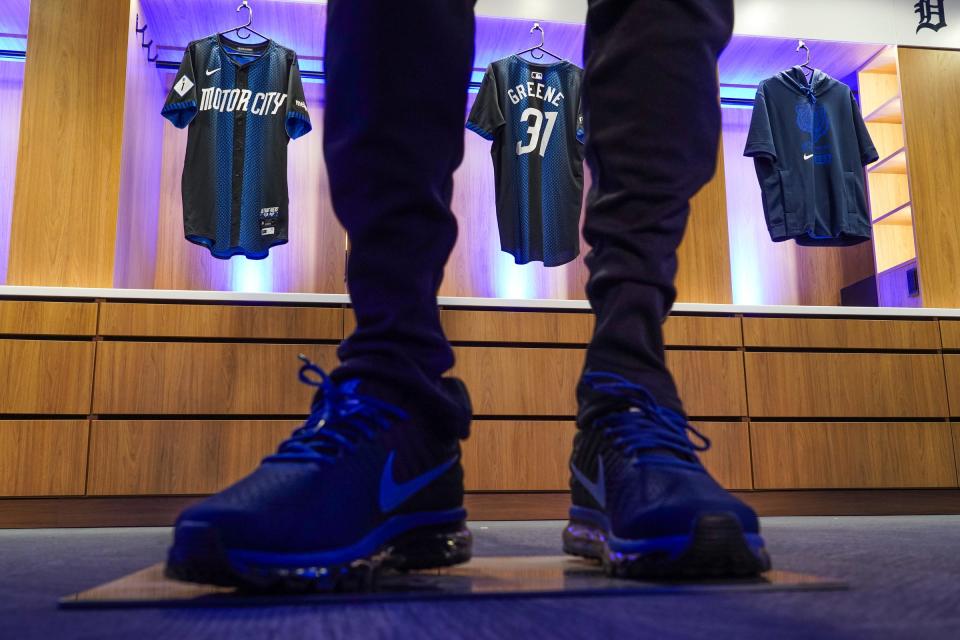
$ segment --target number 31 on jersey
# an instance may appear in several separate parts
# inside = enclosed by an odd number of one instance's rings
[[[527,133],[529,140],[525,143],[517,141],[517,156],[523,155],[531,152],[539,146],[539,156],[544,157],[547,146],[556,121],[557,111],[544,112],[528,106],[521,115],[521,122],[528,125]],[[546,118],[546,128],[542,126]]]

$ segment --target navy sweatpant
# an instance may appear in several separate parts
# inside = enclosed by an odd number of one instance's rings
[[[324,149],[334,208],[350,239],[347,279],[358,329],[340,346],[336,380],[357,377],[396,391],[406,404],[438,418],[451,429],[464,433],[470,418],[446,395],[438,381],[453,364],[453,354],[441,328],[436,301],[444,266],[458,234],[451,208],[452,174],[462,160],[467,87],[473,64],[474,17],[472,0],[331,0],[328,5]],[[732,33],[732,0],[590,0],[586,26],[583,101],[586,132],[586,158],[593,177],[583,233],[592,250],[585,259],[591,273],[586,292],[596,316],[596,329],[586,357],[585,370],[616,372],[648,388],[663,406],[683,410],[674,383],[665,366],[661,325],[675,300],[676,251],[687,223],[689,200],[714,173],[720,124],[716,71],[717,57]],[[581,427],[606,409],[602,399],[579,387]]]

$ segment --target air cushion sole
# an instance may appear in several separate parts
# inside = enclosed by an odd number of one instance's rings
[[[471,556],[472,538],[464,519],[417,526],[402,526],[417,520],[415,516],[436,514],[409,514],[398,527],[396,519],[389,520],[365,538],[373,540],[373,544],[354,545],[347,549],[309,553],[266,553],[225,548],[217,528],[201,523],[188,523],[177,527],[174,544],[169,551],[165,572],[166,577],[189,582],[237,587],[245,591],[268,592],[309,592],[368,591],[375,587],[377,573],[384,568],[406,571],[451,566],[469,561]],[[376,537],[382,531],[391,534],[381,542]],[[426,517],[427,522],[438,518]]]
[[[600,561],[609,576],[637,579],[669,579],[730,578],[756,576],[772,567],[761,536],[754,534],[745,534],[737,517],[731,513],[711,513],[699,515],[688,535],[640,540],[622,540],[613,538],[598,524],[579,519],[571,519],[563,533],[563,548],[565,553]]]

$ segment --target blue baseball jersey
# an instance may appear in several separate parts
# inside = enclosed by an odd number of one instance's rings
[[[189,126],[187,147],[181,183],[185,238],[207,248],[217,259],[243,255],[253,260],[267,257],[270,248],[288,241],[287,142],[312,130],[295,53],[270,40],[257,44],[238,43],[218,34],[189,44],[161,113],[179,129]]]
[[[492,63],[487,69],[478,94],[468,117],[467,128],[494,142],[491,148],[496,186],[496,208],[502,250],[513,255],[518,265],[541,260],[545,266],[557,266],[572,261],[579,253],[579,224],[583,187],[583,129],[579,103],[583,70],[566,61],[545,65],[532,63],[515,55]]]

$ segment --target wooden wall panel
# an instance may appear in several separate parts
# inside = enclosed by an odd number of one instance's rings
[[[475,311],[442,309],[441,320],[448,339],[452,341],[477,342],[514,342],[518,343],[585,344],[589,342],[593,328],[593,313],[526,312],[514,311]]]
[[[3,456],[3,462],[0,466],[0,496],[60,496],[84,494],[87,457],[88,425],[87,420],[0,420],[0,450]]]
[[[745,354],[749,408],[751,417],[882,417],[886,418],[915,417],[944,417],[947,411],[941,356],[934,354],[829,353],[783,353],[749,352]]]
[[[296,421],[272,420],[222,421],[97,421],[91,425],[88,495],[120,495],[203,494],[214,493],[239,479],[254,469],[263,457],[275,451],[277,447],[300,423]]]
[[[940,327],[943,349],[960,350],[960,321],[954,320],[944,320],[940,322]]]
[[[299,383],[297,373],[300,363],[296,355],[304,353],[327,371],[336,363],[335,346],[301,344],[187,343],[116,342],[104,341],[99,346],[94,397],[94,414],[307,415],[313,388]]]
[[[155,279],[158,211],[160,197],[163,136],[163,119],[159,117],[158,105],[164,104],[167,91],[167,78],[172,74],[158,69],[146,59],[146,53],[141,46],[142,37],[151,39],[150,35],[136,33],[136,24],[148,24],[140,0],[130,0],[128,4],[126,72],[121,160],[122,171],[119,192],[113,286],[125,288],[153,288]]]
[[[90,410],[91,385],[93,376],[95,346],[93,342],[41,340],[0,340],[0,413],[21,414],[88,414]]]
[[[0,334],[94,336],[97,330],[97,303],[24,301],[14,300],[0,301]]]
[[[0,165],[3,169],[0,173],[0,284],[6,283],[9,243],[20,129],[24,65],[14,62],[0,63],[0,122],[9,123],[0,128]]]
[[[730,268],[730,249],[727,222],[727,205],[726,182],[724,167],[723,144],[721,139],[718,149],[717,169],[711,180],[690,201],[690,216],[685,235],[678,250],[678,270],[676,280],[677,300],[681,302],[714,303],[728,304],[733,302]]]
[[[757,318],[745,317],[743,321],[744,342],[747,347],[826,348],[849,349],[901,349],[938,350],[940,346],[937,324],[933,321],[826,319],[802,318]]]
[[[761,194],[752,158],[742,157],[752,114],[752,109],[722,108],[723,141],[730,248],[733,302],[737,304],[800,304],[799,278],[795,243],[775,243],[771,241],[764,218]]]
[[[715,479],[728,490],[753,489],[750,454],[750,441],[747,423],[738,422],[692,422],[693,426],[710,439],[712,447],[706,452],[699,454],[704,465]]]
[[[129,0],[45,0],[31,4],[24,82],[21,128],[7,283],[23,285],[110,287],[113,282],[125,88]]]
[[[954,452],[954,461],[957,468],[957,475],[958,485],[960,485],[960,423],[953,422],[952,425]]]
[[[695,351],[669,350],[667,354],[667,365],[673,375],[686,411],[690,416],[746,416],[746,402],[742,353],[734,351]]]
[[[462,443],[466,490],[500,491],[535,490],[569,490],[569,473],[568,462],[576,428],[573,421],[499,421],[478,420],[472,423],[470,439]]]
[[[874,274],[874,258],[871,243],[865,242],[858,245],[846,247],[803,247],[795,244],[800,295],[798,303],[804,305],[840,306],[840,292],[844,288]],[[766,268],[776,269],[777,265],[770,264]]]
[[[259,306],[240,306],[197,304],[109,303],[101,303],[100,320],[100,336],[145,336],[214,338],[341,340],[343,331],[343,308]]]
[[[462,444],[467,491],[544,491],[569,489],[569,458],[576,429],[572,421],[501,421],[479,420],[472,424],[470,438]],[[697,422],[693,425],[712,441],[712,448],[700,456],[705,466],[720,483],[731,489],[748,489],[752,487],[747,426],[742,423]]]
[[[455,347],[456,364],[450,374],[461,378],[469,387],[475,415],[544,416],[572,416],[576,414],[575,387],[583,365],[584,351],[579,349],[476,347]]]
[[[928,307],[960,307],[960,260],[960,227],[957,223],[957,212],[960,207],[960,187],[953,164],[948,159],[960,157],[960,52],[900,47],[898,51],[906,141],[909,152],[910,187],[923,303]]]
[[[583,364],[584,351],[577,349],[457,347],[455,351],[457,362],[451,373],[463,379],[470,389],[475,413],[479,415],[540,416],[573,416],[576,412],[575,389]],[[694,416],[745,416],[745,405],[742,360],[741,353],[733,351],[694,351],[672,350],[667,353],[667,364],[675,378],[687,412]]]
[[[481,311],[442,309],[441,318],[448,339],[455,342],[501,342],[563,344],[588,344],[592,335],[594,321],[592,313]],[[670,315],[663,327],[665,345],[670,346],[694,347],[698,346],[719,347],[742,347],[740,319],[735,317]],[[345,335],[349,335],[355,327],[355,319],[351,310],[347,309],[345,313]]]
[[[956,417],[960,417],[960,355],[943,355],[949,401],[950,415]]]
[[[670,346],[681,346],[738,347],[742,346],[742,339],[740,318],[670,315],[665,323],[663,328],[665,345]]]
[[[950,426],[946,423],[754,423],[750,425],[755,489],[864,488],[957,487],[957,476],[951,444]]]

